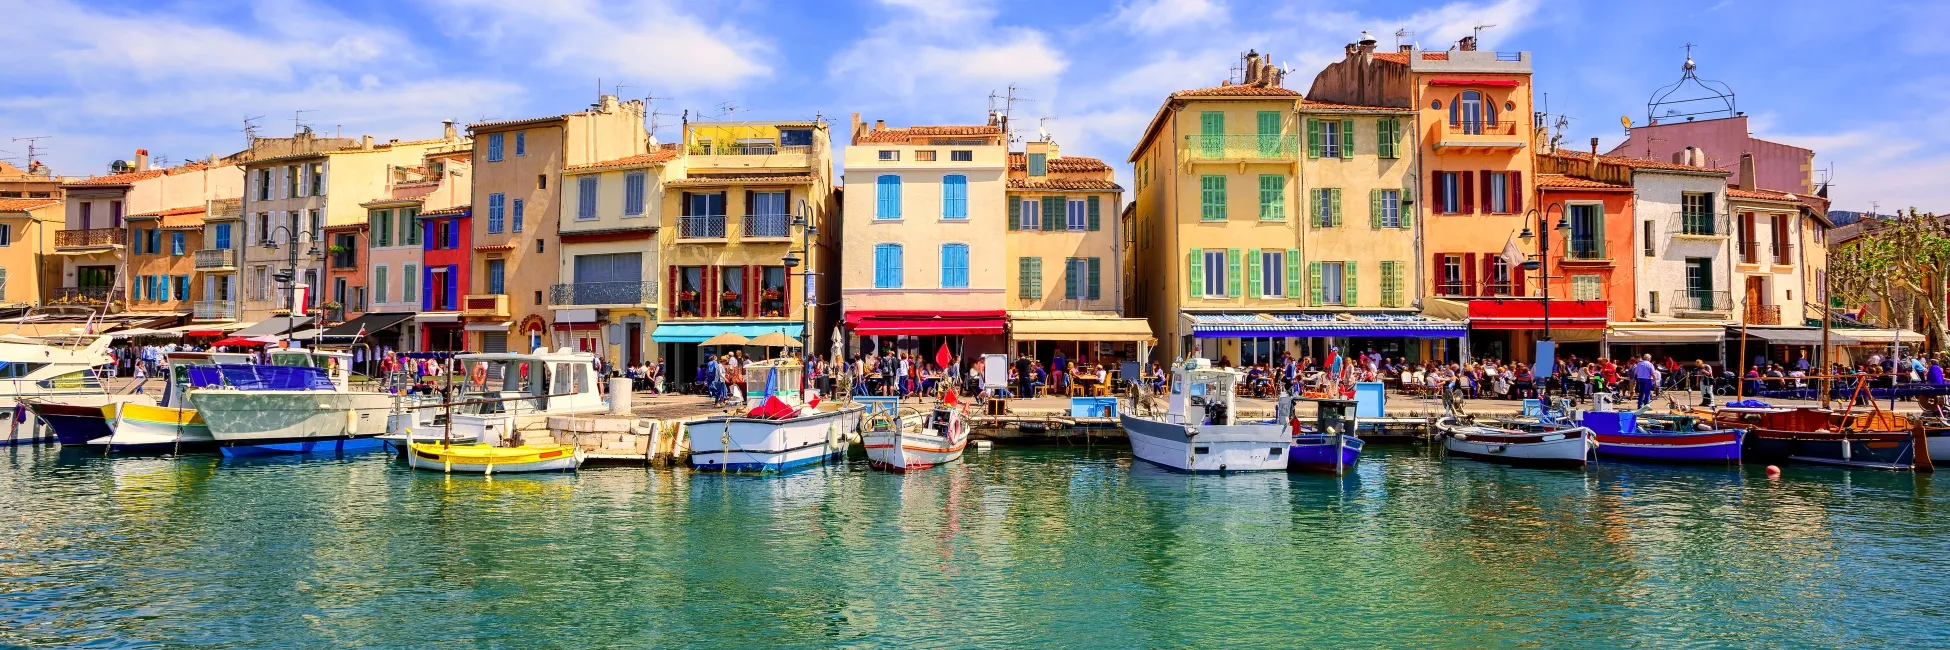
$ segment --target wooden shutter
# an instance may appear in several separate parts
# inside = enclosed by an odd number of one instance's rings
[[[1261,249],[1248,249],[1246,253],[1246,296],[1250,298],[1256,298],[1262,295],[1262,261],[1260,257]]]
[[[1352,159],[1354,156],[1354,120],[1350,118],[1341,120],[1341,142],[1340,157],[1343,159]]]
[[[1398,210],[1400,227],[1408,229],[1413,227],[1414,215],[1412,193],[1412,188],[1404,187],[1399,190],[1398,201]]]
[[[1377,157],[1391,159],[1396,157],[1396,141],[1399,136],[1396,118],[1383,118],[1377,121]]]
[[[1446,262],[1447,254],[1438,252],[1433,254],[1432,268],[1433,272],[1433,278],[1435,289],[1435,294],[1440,295],[1444,295],[1449,287],[1446,283]]]
[[[1464,253],[1462,256],[1461,269],[1463,273],[1463,284],[1459,295],[1470,296],[1477,296],[1477,278],[1476,253]]]
[[[1101,269],[1100,258],[1096,257],[1092,257],[1087,260],[1088,273],[1087,292],[1087,299],[1092,300],[1097,300],[1101,298]]]
[[[1343,275],[1343,305],[1352,307],[1358,305],[1357,293],[1358,285],[1356,270],[1358,265],[1356,261],[1350,260],[1342,263]]]
[[[1043,211],[1042,218],[1042,231],[1054,231],[1066,228],[1066,224],[1062,223],[1064,219],[1064,201],[1062,197],[1056,196],[1046,196],[1041,198]]]
[[[1432,193],[1431,195],[1438,197],[1437,202],[1432,206],[1431,210],[1432,214],[1443,214],[1447,213],[1446,208],[1441,199],[1445,196],[1443,185],[1443,172],[1439,171],[1432,171],[1430,174]]]
[[[1202,297],[1204,276],[1203,267],[1203,249],[1193,248],[1189,252],[1188,274],[1189,285],[1189,295],[1194,298]]]
[[[1608,231],[1606,227],[1606,218],[1603,203],[1592,206],[1594,219],[1594,237],[1596,244],[1596,252],[1599,259],[1605,259],[1607,255],[1607,247]]]
[[[1383,227],[1383,209],[1380,189],[1370,189],[1370,216],[1371,228],[1378,229]]]
[[[1494,194],[1493,190],[1495,175],[1491,170],[1482,170],[1478,179],[1481,189],[1482,213],[1487,214],[1493,214],[1498,213],[1493,200]],[[1506,190],[1506,206],[1508,205]]]
[[[1030,287],[1030,257],[1018,257],[1018,298],[1027,300],[1032,298]]]
[[[1282,293],[1284,297],[1297,299],[1301,291],[1300,266],[1300,253],[1298,249],[1287,249],[1285,255],[1286,272],[1285,277],[1286,286]]]
[[[1239,297],[1241,293],[1241,249],[1235,248],[1229,248],[1226,252],[1227,269],[1226,286],[1227,297]]]
[[[1512,171],[1507,173],[1508,187],[1506,191],[1509,197],[1508,203],[1512,214],[1523,214],[1523,197],[1525,193],[1524,186],[1521,180],[1521,172]]]
[[[1086,198],[1087,220],[1087,230],[1093,232],[1100,231],[1101,227],[1100,202],[1100,197],[1096,196],[1090,196]]]
[[[1334,227],[1338,227],[1343,226],[1341,204],[1341,190],[1338,188],[1327,189],[1329,202],[1329,213],[1331,217],[1331,222]]]
[[[1021,201],[1019,197],[1007,197],[1008,209],[1008,230],[1012,231],[1016,231],[1020,230],[1021,224]]]
[[[1324,300],[1324,289],[1322,279],[1322,262],[1309,262],[1309,279],[1310,289],[1309,306],[1320,306]]]
[[[1306,123],[1307,137],[1307,157],[1310,159],[1316,159],[1320,157],[1322,152],[1319,120],[1315,118],[1309,118]]]
[[[1064,259],[1064,267],[1062,272],[1065,288],[1063,297],[1067,300],[1074,300],[1081,296],[1081,279],[1076,272],[1076,263],[1079,258],[1068,257]]]
[[[1512,295],[1521,297],[1527,295],[1527,273],[1520,264],[1511,268],[1510,275],[1512,286]],[[1546,298],[1548,300],[1548,291],[1545,290]]]
[[[1472,214],[1476,211],[1474,190],[1475,176],[1473,171],[1461,171],[1459,175],[1459,187],[1461,198],[1458,214]]]

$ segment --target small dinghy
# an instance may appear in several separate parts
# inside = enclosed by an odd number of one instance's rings
[[[1437,420],[1435,425],[1448,453],[1482,460],[1519,465],[1580,468],[1586,464],[1592,439],[1589,429],[1545,421],[1525,422],[1478,422],[1468,416],[1449,416]]]
[[[863,438],[863,445],[872,467],[898,472],[924,469],[951,462],[961,457],[969,439],[968,430],[959,407],[951,397],[927,413],[915,413],[905,417],[881,414],[870,417]]]

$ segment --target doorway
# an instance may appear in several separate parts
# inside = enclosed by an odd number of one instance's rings
[[[628,322],[625,326],[625,332],[624,343],[626,363],[628,366],[635,367],[642,364],[642,323]]]

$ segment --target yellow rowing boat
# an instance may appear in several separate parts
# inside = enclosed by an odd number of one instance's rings
[[[412,467],[425,470],[490,474],[500,472],[572,471],[578,467],[586,456],[577,446],[559,444],[501,447],[479,444],[444,445],[438,442],[426,443],[413,443],[407,458]]]

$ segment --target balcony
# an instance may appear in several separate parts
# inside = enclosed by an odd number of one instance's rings
[[[789,215],[783,214],[755,215],[748,214],[743,216],[742,237],[752,239],[772,238],[781,239],[789,238]]]
[[[1718,227],[1721,222],[1720,216],[1709,213],[1685,212],[1681,214],[1679,234],[1683,236],[1700,237],[1720,237],[1725,236],[1725,229]]]
[[[111,298],[116,297],[116,292],[113,287],[101,286],[90,286],[88,287],[63,287],[52,290],[48,300],[48,304],[73,304],[100,305],[109,302]]]
[[[236,249],[201,249],[194,252],[194,269],[200,271],[234,271],[236,266]]]
[[[82,230],[60,230],[55,233],[55,248],[105,248],[124,245],[126,240],[126,228],[93,228]]]
[[[356,252],[346,251],[344,252],[337,252],[330,254],[330,268],[337,270],[353,270],[358,268]]]
[[[1291,161],[1298,158],[1298,139],[1296,135],[1274,134],[1230,134],[1226,135],[1187,135],[1183,154],[1193,161]]]
[[[679,217],[679,239],[714,239],[721,240],[726,237],[726,215],[684,215]]]
[[[1674,316],[1681,318],[1723,318],[1729,316],[1733,310],[1729,291],[1689,290],[1680,293],[1673,307]]]
[[[193,318],[200,320],[233,320],[237,318],[237,302],[232,300],[206,300],[193,303]]]
[[[1458,122],[1445,122],[1438,126],[1434,135],[1434,146],[1438,149],[1453,149],[1463,151],[1505,151],[1521,149],[1526,145],[1526,137],[1518,133],[1518,123],[1510,120],[1466,120]]]
[[[1574,241],[1568,250],[1564,251],[1562,257],[1565,261],[1602,261],[1610,259],[1607,255],[1599,250],[1595,242],[1585,241]]]
[[[694,169],[757,169],[780,168],[809,168],[812,164],[812,147],[803,145],[785,146],[770,142],[746,142],[718,145],[703,143],[691,146],[687,151],[688,167]]]
[[[1751,305],[1746,309],[1745,322],[1750,325],[1781,325],[1781,311],[1779,305]]]
[[[509,316],[508,296],[504,294],[471,294],[463,296],[461,314],[466,317],[483,317],[504,318]]]
[[[585,306],[608,305],[655,305],[658,299],[657,284],[653,282],[623,282],[584,282],[553,285],[551,304]]]

